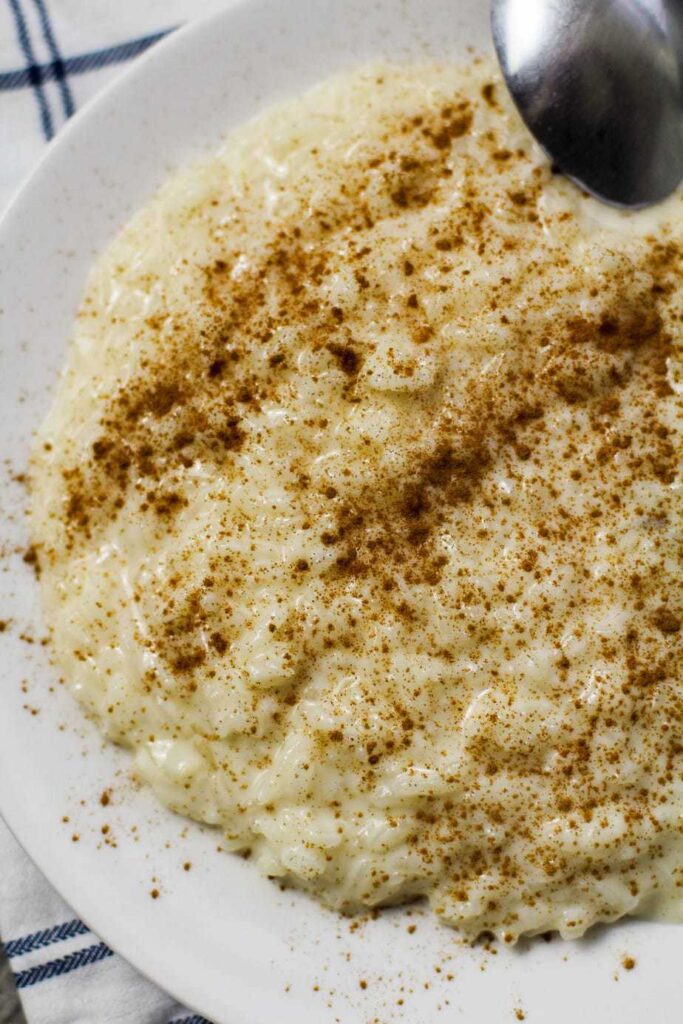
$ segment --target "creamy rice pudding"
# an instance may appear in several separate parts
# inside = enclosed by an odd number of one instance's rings
[[[132,749],[137,772],[172,809],[221,828],[231,849],[250,852],[262,872],[308,889],[330,905],[350,911],[427,895],[436,914],[471,937],[487,929],[507,939],[552,928],[576,937],[594,922],[632,913],[676,912],[683,875],[683,704],[680,673],[680,393],[674,351],[681,338],[683,226],[680,194],[652,213],[625,214],[603,208],[553,172],[513,109],[491,63],[375,67],[332,80],[233,133],[219,152],[172,178],[114,241],[92,272],[55,402],[36,442],[33,464],[32,520],[55,659],[68,684],[107,737]]]

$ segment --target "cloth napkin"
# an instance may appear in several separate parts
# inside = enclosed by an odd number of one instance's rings
[[[5,204],[68,118],[133,60],[179,24],[222,7],[222,0],[59,0],[0,0],[0,210]],[[29,1024],[205,1024],[203,1018],[186,1010],[140,975],[87,928],[38,872],[0,818],[0,932]]]
[[[0,819],[0,931],[28,1024],[188,1024],[206,1024],[204,1018],[189,1011],[140,975],[124,960],[113,952],[79,919],[37,870]]]

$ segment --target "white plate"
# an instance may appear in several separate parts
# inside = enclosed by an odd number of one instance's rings
[[[282,893],[239,858],[215,852],[220,837],[161,810],[146,791],[136,792],[128,780],[128,755],[102,745],[48,665],[42,648],[19,638],[21,630],[40,637],[35,580],[13,547],[25,544],[21,487],[4,482],[0,542],[9,554],[0,571],[0,618],[13,617],[13,627],[0,636],[3,668],[0,726],[0,811],[34,860],[71,905],[104,940],[176,997],[221,1024],[318,1024],[405,1021],[416,1024],[458,1020],[472,1024],[514,1021],[519,1007],[531,1022],[642,1022],[655,1004],[657,1021],[678,1019],[678,932],[673,926],[628,922],[574,944],[537,942],[493,955],[461,945],[451,931],[422,916],[393,911],[352,931],[349,924],[302,895]],[[161,44],[66,128],[19,196],[0,227],[0,413],[5,452],[17,470],[25,465],[30,435],[45,412],[87,270],[94,256],[170,171],[271,102],[297,93],[334,71],[373,57],[463,56],[467,45],[488,48],[487,3],[468,0],[252,0],[234,4],[212,19],[189,26]],[[637,959],[637,968],[627,974],[619,964],[626,952]],[[108,824],[118,845],[104,845],[101,825]],[[103,808],[98,796],[111,785],[113,803]]]

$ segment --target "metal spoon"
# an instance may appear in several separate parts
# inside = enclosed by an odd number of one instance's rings
[[[668,195],[683,179],[683,0],[492,0],[492,36],[506,83],[526,125],[556,165],[583,188],[605,202],[627,207],[641,207],[656,203]]]

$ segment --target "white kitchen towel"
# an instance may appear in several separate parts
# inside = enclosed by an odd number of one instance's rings
[[[223,0],[0,0],[0,206],[1,210],[66,120],[136,57],[181,23],[221,8]],[[143,978],[95,936],[41,876],[0,819],[0,930],[29,1024],[204,1024],[204,1019],[182,1008],[169,996]]]
[[[27,1021],[31,1024],[205,1024],[204,1018],[186,1010],[168,995],[138,974],[128,963],[109,949],[74,913],[34,866],[0,818],[0,930]]]
[[[206,15],[225,6],[225,0],[0,0],[0,211],[40,156],[47,142],[56,135],[69,117],[134,59],[174,28],[196,17]]]

